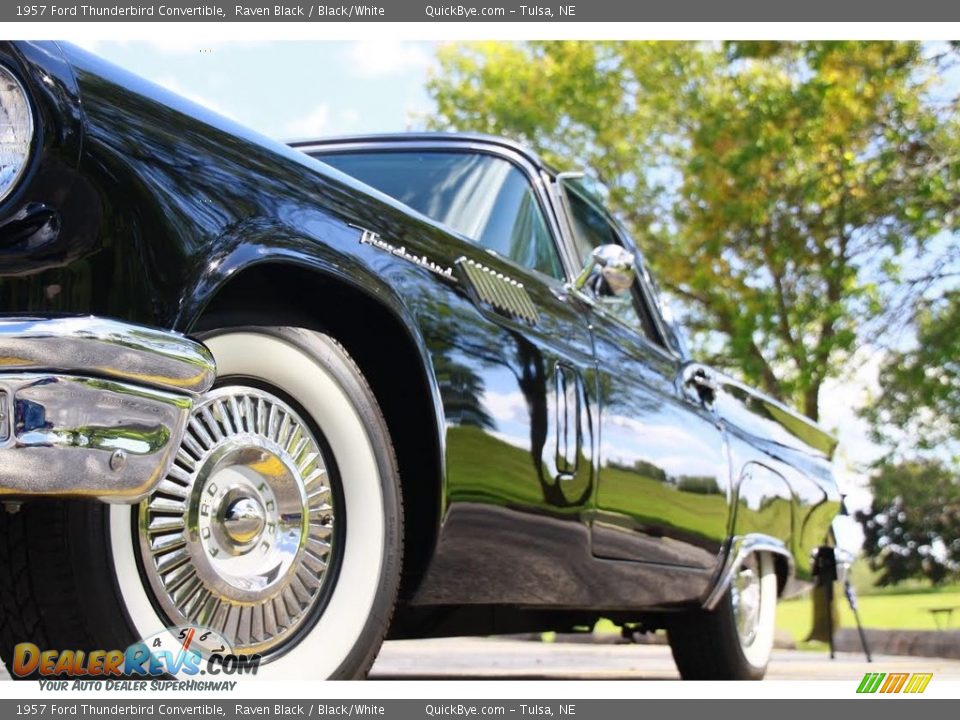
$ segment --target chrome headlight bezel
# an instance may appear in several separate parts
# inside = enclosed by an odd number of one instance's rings
[[[4,181],[2,172],[0,172],[0,203],[5,202],[15,191],[20,185],[30,166],[36,139],[36,133],[37,125],[34,107],[29,94],[20,78],[8,65],[0,63],[0,84],[9,85],[11,90],[17,95],[24,111],[26,142],[22,151],[18,166],[10,177]],[[5,122],[9,115],[3,111],[0,115],[0,148],[3,144],[2,133],[6,132]],[[3,159],[4,153],[0,150],[0,168],[4,168]]]

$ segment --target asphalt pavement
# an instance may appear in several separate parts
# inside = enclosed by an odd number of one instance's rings
[[[491,638],[447,638],[441,639],[395,641],[386,643],[371,673],[371,678],[394,679],[637,679],[662,680],[679,678],[668,647],[661,645],[566,643],[550,643]],[[872,664],[867,664],[862,654],[841,653],[832,661],[826,652],[775,650],[767,674],[767,679],[790,680],[842,680],[859,679],[865,672],[933,672],[938,679],[960,679],[960,661],[935,658],[919,658],[899,656],[876,656]]]

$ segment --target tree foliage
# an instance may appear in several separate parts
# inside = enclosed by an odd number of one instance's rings
[[[940,300],[921,310],[916,322],[916,342],[909,349],[889,352],[881,366],[879,376],[881,393],[867,413],[874,425],[876,439],[898,448],[940,451],[943,456],[945,449],[960,441],[960,291],[950,289]]]
[[[694,345],[707,360],[729,368],[816,419],[823,381],[839,374],[859,343],[872,341],[890,323],[888,287],[898,287],[907,258],[921,257],[930,238],[956,228],[960,184],[957,123],[949,108],[938,105],[936,61],[922,44],[890,42],[729,43],[722,46],[698,43],[532,42],[451,44],[443,47],[429,89],[437,105],[432,127],[503,134],[529,144],[560,169],[587,168],[611,189],[610,202],[637,240],[662,284],[683,302],[686,327],[694,332]]]
[[[864,551],[873,569],[881,571],[878,584],[882,586],[895,584],[907,578],[925,578],[936,584],[960,577],[960,484],[956,473],[938,461],[929,460],[882,465],[871,479],[873,498],[871,509],[856,514],[865,531]]]

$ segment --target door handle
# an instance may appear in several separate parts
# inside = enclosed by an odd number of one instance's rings
[[[580,416],[579,381],[577,373],[569,367],[557,362],[555,367],[556,417],[556,445],[555,464],[560,480],[572,479],[577,474],[582,441],[580,426]]]

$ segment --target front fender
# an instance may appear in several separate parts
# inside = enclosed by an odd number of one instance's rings
[[[418,359],[435,421],[434,433],[439,454],[441,478],[445,478],[445,417],[439,383],[422,329],[409,303],[387,279],[396,275],[382,267],[372,268],[345,249],[359,244],[361,229],[332,219],[324,222],[320,240],[302,235],[293,228],[271,219],[261,218],[246,221],[232,228],[213,244],[216,250],[202,267],[198,267],[194,278],[182,295],[174,327],[189,334],[215,297],[233,280],[249,270],[267,267],[305,271],[316,277],[317,281],[338,283],[364,295],[401,328]],[[277,287],[278,296],[285,290]]]

